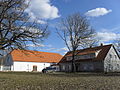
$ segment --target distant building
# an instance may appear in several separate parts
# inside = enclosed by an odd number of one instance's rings
[[[3,71],[42,71],[43,68],[48,67],[59,62],[62,57],[62,55],[56,53],[42,52],[37,51],[25,50],[13,50],[11,53],[5,56],[0,59],[0,70]]]
[[[76,53],[75,60],[76,71],[80,72],[78,71],[85,72],[83,71],[95,72],[99,72],[97,71],[104,72],[120,72],[120,58],[118,53],[114,46],[111,44],[109,45],[103,45],[96,47],[91,47],[86,49],[78,50],[74,53]],[[61,72],[62,71],[69,72],[71,71],[72,53],[73,52],[68,52],[61,60],[59,63],[60,67]]]

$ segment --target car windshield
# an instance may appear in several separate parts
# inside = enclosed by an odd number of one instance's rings
[[[46,67],[46,69],[57,69],[54,67]]]

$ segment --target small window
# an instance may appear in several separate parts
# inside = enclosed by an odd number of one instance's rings
[[[65,70],[65,66],[63,64],[62,69],[63,70]]]
[[[110,64],[108,64],[108,66],[109,70],[113,70],[113,66]]]
[[[10,71],[11,70],[11,66],[3,66],[3,71]]]
[[[117,64],[117,68],[119,68],[119,64]]]
[[[71,70],[71,65],[68,65],[68,69]]]
[[[73,60],[71,59],[73,58],[69,56],[68,58],[67,56],[67,61]]]
[[[82,59],[82,55],[81,55],[77,57],[79,58],[77,59]]]
[[[117,59],[117,55],[115,55],[115,59]]]
[[[112,57],[111,53],[110,55],[109,55],[111,59]]]
[[[74,57],[76,61],[77,60],[80,58],[77,56]]]
[[[108,64],[108,68],[111,68],[111,64]]]

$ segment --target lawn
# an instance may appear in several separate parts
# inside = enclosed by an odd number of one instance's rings
[[[0,72],[0,90],[120,90],[120,75],[118,74],[113,75],[113,74],[97,74],[79,73],[74,73],[76,74],[70,73],[52,73],[48,74],[36,73],[18,72]]]

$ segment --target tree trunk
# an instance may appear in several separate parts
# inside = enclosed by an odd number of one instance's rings
[[[76,72],[76,68],[75,61],[75,54],[73,50],[72,57],[72,72]]]

